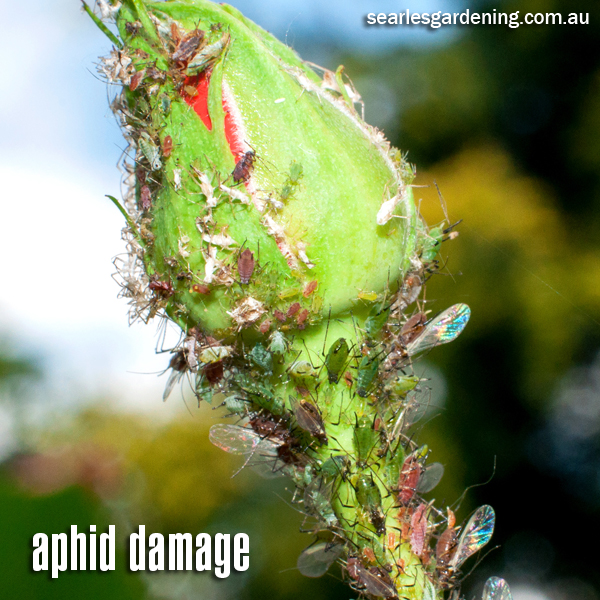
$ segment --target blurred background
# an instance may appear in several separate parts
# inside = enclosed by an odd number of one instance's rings
[[[493,573],[509,579],[515,600],[600,600],[600,573],[593,548],[600,535],[600,62],[600,29],[597,0],[528,0],[513,2],[306,0],[285,4],[272,0],[239,0],[231,3],[310,60],[331,69],[343,63],[366,103],[366,120],[379,127],[417,166],[421,211],[432,226],[444,218],[434,180],[444,196],[451,221],[462,219],[458,240],[444,244],[445,270],[431,280],[426,293],[436,311],[458,302],[469,303],[473,316],[464,334],[452,345],[433,351],[418,368],[432,380],[437,408],[418,436],[432,448],[432,459],[446,464],[445,477],[434,493],[440,507],[453,502],[472,485],[457,515],[461,521],[479,504],[492,504],[498,513],[494,546],[463,585],[466,598],[479,598],[484,580]],[[155,325],[128,327],[125,302],[118,299],[111,260],[124,249],[120,240],[121,217],[103,194],[119,195],[120,175],[115,166],[125,144],[107,105],[108,89],[95,75],[95,62],[111,47],[73,0],[30,0],[26,3],[5,3],[0,28],[3,74],[0,84],[0,170],[2,185],[0,322],[0,577],[6,597],[33,598],[222,599],[286,598],[345,599],[353,595],[335,571],[319,580],[304,579],[295,568],[296,557],[312,539],[298,531],[302,518],[291,506],[285,482],[267,482],[246,471],[231,479],[239,463],[210,445],[206,433],[217,415],[176,388],[166,405],[161,401],[169,355],[155,353],[158,342]],[[37,532],[60,533],[73,524],[85,528],[115,524],[122,537],[142,522],[148,531],[249,533],[251,542],[251,568],[222,581],[207,574],[132,574],[121,546],[115,573],[65,572],[56,581],[31,570],[32,535]],[[589,26],[466,26],[441,28],[365,26],[366,13],[405,10],[422,11],[590,12]]]

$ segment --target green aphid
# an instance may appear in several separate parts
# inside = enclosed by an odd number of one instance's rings
[[[270,338],[269,350],[274,354],[283,355],[287,351],[288,347],[288,342],[283,333],[279,331],[274,331]]]
[[[365,330],[368,336],[372,337],[379,333],[386,323],[390,312],[390,307],[381,309],[376,306],[374,306],[371,310],[365,322]]]
[[[280,199],[284,201],[289,199],[292,195],[294,191],[294,186],[288,183],[286,183],[282,189],[280,193]]]
[[[338,383],[341,372],[345,365],[349,355],[349,348],[345,338],[340,338],[333,343],[329,350],[325,359],[325,365],[327,370],[329,383]]]
[[[293,185],[298,185],[300,180],[303,175],[303,169],[302,164],[293,161],[290,166],[290,171],[289,182]]]
[[[249,357],[252,363],[264,371],[266,375],[271,375],[273,370],[273,359],[272,355],[269,351],[265,349],[263,345],[258,342],[253,348],[249,354]]]
[[[306,488],[304,494],[304,502],[307,507],[323,521],[326,526],[330,527],[338,524],[338,519],[331,505],[331,501],[333,482],[329,483],[325,483],[322,478],[315,478]]]
[[[379,359],[376,357],[371,358],[367,355],[362,358],[358,368],[357,379],[357,392],[360,397],[366,397],[377,374],[379,365]]]
[[[160,98],[161,108],[163,113],[167,114],[170,112],[171,108],[171,101],[170,97],[166,94],[161,94]]]
[[[247,400],[238,394],[233,394],[226,397],[223,403],[229,412],[235,414],[244,414],[248,411],[249,403]]]
[[[378,440],[378,435],[373,426],[373,423],[369,417],[364,416],[357,419],[353,434],[353,439],[357,462],[359,468],[366,466],[368,460]]]
[[[315,377],[317,373],[310,362],[306,361],[295,361],[289,368],[288,370],[291,375],[296,378],[303,379],[308,378]]]
[[[397,487],[402,467],[405,460],[405,453],[402,445],[399,441],[397,445],[394,449],[389,448],[389,455],[385,464],[383,473],[385,482],[389,489],[393,489]]]
[[[146,132],[143,132],[139,138],[138,143],[143,155],[147,159],[150,164],[151,170],[154,171],[158,170],[162,167],[162,163],[160,157],[161,150],[154,142]]]
[[[333,478],[334,477],[341,476],[344,480],[347,476],[350,468],[350,459],[345,455],[336,455],[330,457],[322,463],[320,471],[323,477]]]
[[[411,391],[417,386],[420,380],[417,376],[398,376],[390,382],[386,384],[384,390],[388,392],[398,396],[402,396]]]
[[[271,387],[262,382],[253,380],[248,376],[244,374],[239,374],[236,378],[236,382],[240,389],[250,396],[253,402],[263,408],[269,411],[276,416],[282,416],[286,411],[284,401],[275,395]]]
[[[356,498],[358,502],[368,515],[371,523],[375,528],[378,535],[383,535],[385,532],[385,517],[382,510],[382,499],[380,490],[370,473],[361,473],[356,480],[355,487]]]
[[[444,231],[441,225],[430,230],[425,238],[422,249],[421,258],[424,262],[430,262],[435,259],[439,251],[444,234]]]

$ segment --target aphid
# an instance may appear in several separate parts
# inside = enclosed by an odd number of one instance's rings
[[[250,361],[255,365],[264,371],[266,376],[271,376],[273,369],[273,358],[271,353],[267,350],[266,350],[262,344],[257,343],[250,352],[249,355]]]
[[[218,362],[232,355],[234,349],[230,346],[220,346],[210,346],[206,347],[198,353],[198,358],[202,363],[207,364]]]
[[[413,553],[420,557],[422,556],[425,549],[425,543],[428,526],[428,520],[427,516],[429,505],[422,502],[414,512],[411,518],[411,531],[410,542]]]
[[[312,366],[310,362],[306,361],[295,361],[288,369],[289,373],[294,377],[299,378],[306,378],[315,377],[317,374],[315,370]]]
[[[302,290],[300,288],[296,287],[291,287],[293,288],[289,288],[285,289],[278,293],[278,298],[282,300],[286,300],[292,297],[296,296],[300,294]]]
[[[353,433],[353,442],[355,451],[357,458],[357,465],[360,469],[366,466],[368,459],[377,443],[378,435],[375,431],[371,420],[365,416],[358,418]]]
[[[366,397],[377,374],[379,366],[379,359],[376,357],[371,358],[367,355],[362,358],[362,359],[358,366],[357,379],[357,392],[360,397]]]
[[[283,333],[279,331],[274,331],[270,338],[269,350],[274,354],[284,355],[288,348],[288,342]]]
[[[160,157],[160,150],[151,138],[146,132],[142,132],[138,140],[139,147],[142,153],[149,163],[152,171],[161,170],[162,164]]]
[[[327,527],[338,526],[338,520],[336,515],[331,506],[331,498],[333,486],[333,482],[324,483],[321,478],[315,478],[306,488],[304,494],[304,502],[305,506],[309,512],[320,518]]]
[[[147,185],[142,185],[140,192],[140,201],[141,207],[143,211],[149,211],[152,206],[152,199],[150,189]]]
[[[322,444],[327,445],[328,441],[322,417],[317,407],[307,401],[303,400],[297,402],[292,398],[289,399],[294,407],[294,412],[297,424],[302,429],[308,432]]]
[[[355,488],[356,498],[358,502],[367,513],[371,523],[375,528],[377,535],[384,535],[386,530],[385,523],[385,517],[382,510],[382,500],[379,488],[372,478],[371,474],[361,473],[356,481]]]
[[[384,391],[391,393],[397,396],[403,396],[414,389],[418,384],[420,380],[417,376],[399,376],[386,384],[384,388]]]
[[[256,159],[256,154],[254,150],[250,150],[243,154],[239,161],[237,162],[232,175],[235,183],[244,182],[248,180],[252,171],[255,159]]]
[[[376,301],[378,296],[376,292],[372,291],[362,291],[358,293],[358,298],[365,301],[370,302],[374,302]]]
[[[425,326],[427,319],[426,313],[419,312],[409,318],[403,326],[400,332],[401,343],[406,347],[410,342],[418,337],[422,332]]]
[[[276,319],[281,322],[285,322],[287,318],[285,314],[282,312],[278,310],[274,310],[273,314]]]
[[[407,345],[406,351],[409,356],[412,356],[436,346],[450,342],[457,338],[464,329],[470,317],[470,308],[465,304],[456,304],[443,312],[426,325],[422,333]]]
[[[222,379],[224,375],[224,369],[223,360],[216,361],[210,362],[204,367],[203,372],[206,379],[211,386],[217,385]]]
[[[162,147],[162,153],[164,158],[167,159],[171,156],[172,151],[173,147],[173,141],[171,136],[167,135],[163,140]]]
[[[447,527],[445,530],[439,537],[435,547],[436,563],[436,568],[439,573],[444,574],[457,545],[458,538],[455,526],[455,516],[449,507],[448,510]]]
[[[198,29],[196,29],[190,32],[177,42],[175,49],[171,55],[171,59],[175,62],[186,65],[189,60],[193,58],[204,39],[204,32]]]
[[[343,544],[335,544],[328,542],[320,542],[310,546],[303,551],[298,558],[297,563],[297,567],[302,575],[307,577],[316,578],[320,577],[326,573],[330,567],[341,555],[344,548]]]
[[[375,336],[383,327],[386,323],[390,312],[390,308],[379,309],[375,305],[371,310],[365,322],[365,332],[371,337]]]
[[[401,469],[405,460],[405,454],[401,443],[399,441],[394,449],[388,448],[389,455],[385,464],[383,473],[387,487],[390,489],[395,489],[399,482]]]
[[[259,329],[260,333],[265,334],[268,332],[272,324],[272,320],[267,318],[260,324]]]
[[[338,383],[341,371],[343,370],[349,355],[349,348],[345,338],[340,338],[334,342],[330,348],[325,359],[325,365],[328,375],[328,379],[329,383]]]
[[[486,582],[482,596],[482,600],[512,600],[512,595],[509,587],[507,583],[504,579],[496,577],[490,577]]]
[[[317,280],[313,280],[306,285],[302,293],[305,298],[308,298],[318,287],[318,282]]]
[[[370,594],[390,600],[398,598],[397,591],[388,573],[376,567],[369,569],[363,566],[357,558],[352,557],[348,559],[347,564],[348,574],[363,588]]]
[[[149,284],[149,289],[153,291],[156,295],[165,299],[168,298],[175,293],[171,281],[162,281],[155,277]]]
[[[420,276],[416,273],[412,273],[405,278],[397,298],[392,306],[392,310],[396,311],[397,310],[402,311],[415,301],[418,297],[422,288],[422,281]]]
[[[291,304],[287,312],[286,317],[290,317],[294,315],[299,311],[301,307],[300,303],[296,302],[292,304]]]
[[[170,360],[169,365],[171,371],[168,378],[163,395],[163,401],[166,401],[171,393],[174,387],[181,379],[189,367],[186,355],[184,350],[177,350]]]
[[[136,90],[143,79],[146,73],[146,72],[145,68],[141,70],[136,72],[132,77],[129,84],[129,89],[130,91],[134,91]]]
[[[247,414],[249,405],[249,401],[238,394],[233,394],[226,397],[222,404],[222,406],[224,405],[229,412],[235,414]]]
[[[444,474],[444,466],[440,463],[433,463],[425,468],[421,474],[416,487],[416,491],[420,494],[428,493],[437,486]]]
[[[462,563],[488,543],[492,536],[495,523],[495,514],[493,508],[488,505],[483,505],[477,509],[468,522],[463,532],[460,537],[455,553],[449,563],[449,567],[454,570],[458,569]]]
[[[304,309],[300,312],[299,312],[296,318],[296,321],[299,329],[304,329],[305,327],[305,322],[308,317],[309,313],[308,309]]]
[[[414,452],[405,461],[402,468],[398,482],[398,499],[405,506],[409,504],[416,492],[417,485],[421,476],[422,470],[420,459]]]
[[[345,480],[350,470],[350,459],[345,455],[336,455],[328,458],[321,466],[321,474],[325,477],[330,477],[334,478],[338,476]]]
[[[363,557],[369,562],[374,563],[376,560],[376,556],[371,547],[365,546],[362,550]]]
[[[255,262],[253,253],[249,249],[245,249],[238,257],[237,266],[241,284],[248,284],[251,278],[254,271],[255,266]]]
[[[290,166],[290,174],[289,179],[290,183],[294,185],[298,185],[299,181],[303,176],[303,168],[302,164],[293,161]]]
[[[202,295],[206,295],[210,294],[211,290],[210,286],[209,286],[205,284],[195,284],[191,286],[191,291],[202,294]]]

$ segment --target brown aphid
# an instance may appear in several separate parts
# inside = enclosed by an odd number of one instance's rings
[[[296,318],[297,324],[299,329],[304,329],[306,325],[305,322],[309,314],[309,312],[306,308],[299,313],[298,314]]]
[[[255,151],[251,150],[244,154],[237,163],[232,174],[235,183],[244,182],[248,180],[252,171],[256,155]]]
[[[171,59],[175,62],[185,65],[194,57],[201,45],[204,39],[204,32],[198,29],[197,28],[184,36],[181,40],[177,42],[175,50],[171,55]]]
[[[240,253],[237,263],[239,276],[241,284],[248,284],[252,276],[255,266],[255,262],[253,253],[249,249],[245,249],[244,251]]]
[[[193,278],[193,274],[187,271],[181,271],[176,274],[175,278],[179,281],[188,280],[188,281],[192,279]]]
[[[310,391],[306,388],[302,386],[296,386],[295,390],[296,390],[298,394],[299,394],[304,398],[308,397],[310,393]]]
[[[298,302],[294,302],[288,309],[286,317],[291,317],[296,314],[300,310],[301,306]]]
[[[322,444],[327,445],[328,441],[322,417],[317,407],[305,400],[300,400],[300,402],[295,404],[295,415],[298,426],[302,429],[308,432]]]
[[[423,555],[425,548],[425,543],[428,526],[427,511],[428,513],[429,504],[423,503],[418,506],[411,518],[411,529],[410,540],[411,548],[414,554],[420,557]]]
[[[142,185],[140,192],[140,201],[141,207],[143,211],[149,211],[152,206],[152,199],[150,189],[147,185]]]
[[[426,313],[419,312],[407,320],[400,332],[402,344],[405,346],[419,336],[422,332],[425,326],[427,319]]]
[[[445,571],[456,549],[458,538],[455,526],[455,515],[449,507],[448,510],[448,526],[438,539],[435,550],[437,565],[436,569],[443,574]]]
[[[313,280],[307,284],[303,291],[303,295],[306,299],[307,298],[316,290],[318,286],[318,282],[317,280]]]
[[[164,139],[162,145],[162,152],[163,156],[165,159],[169,158],[172,152],[173,146],[173,141],[171,136],[167,135]]]
[[[176,46],[177,45],[178,45],[181,40],[181,35],[179,31],[179,29],[176,23],[172,22],[170,26],[171,33],[171,37]]]
[[[348,559],[347,564],[348,575],[357,582],[359,586],[374,596],[390,599],[398,598],[396,589],[388,573],[383,570],[376,567],[369,569],[363,566],[359,559],[353,557]]]
[[[369,547],[368,546],[363,548],[362,553],[366,560],[373,563],[375,562],[376,558],[374,551]]]
[[[195,284],[191,286],[191,291],[202,294],[202,295],[206,295],[210,294],[211,290],[210,286],[209,286],[205,284]]]
[[[415,494],[417,485],[422,472],[422,467],[418,459],[413,456],[409,456],[404,463],[400,475],[398,485],[398,498],[402,504],[407,505],[409,504]]]
[[[353,378],[352,374],[350,371],[346,371],[344,374],[344,381],[348,387],[352,387],[354,379],[353,381]]]
[[[161,281],[157,277],[149,283],[149,287],[156,295],[166,299],[167,298],[174,294],[174,290],[171,281]]]
[[[134,91],[138,88],[146,73],[146,72],[145,68],[141,70],[136,72],[132,77],[130,81],[129,88],[130,91]]]
[[[146,181],[147,176],[147,172],[144,168],[140,167],[139,166],[136,170],[136,174],[137,180],[140,185],[143,185]]]
[[[204,368],[204,374],[209,384],[213,386],[219,383],[223,377],[224,372],[223,361],[217,361],[207,364]]]
[[[281,311],[277,310],[275,310],[273,314],[276,319],[281,322],[285,322],[287,318],[285,314]]]
[[[270,319],[266,319],[260,324],[259,329],[260,333],[264,334],[268,332],[272,324],[272,322]]]

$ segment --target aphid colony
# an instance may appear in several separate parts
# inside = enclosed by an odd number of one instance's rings
[[[462,564],[489,541],[494,527],[494,513],[490,506],[479,507],[463,526],[458,526],[452,509],[442,512],[421,496],[433,490],[444,474],[441,463],[428,464],[429,448],[415,444],[415,425],[428,409],[427,385],[411,369],[416,357],[459,336],[469,320],[470,309],[459,303],[435,315],[422,304],[411,313],[429,275],[438,269],[437,255],[441,242],[455,235],[445,225],[429,230],[418,220],[412,229],[420,243],[407,274],[380,293],[356,290],[355,315],[328,315],[321,284],[302,242],[294,242],[276,218],[278,208],[301,194],[304,166],[294,159],[272,189],[262,190],[265,200],[250,192],[259,158],[254,148],[233,154],[226,170],[200,155],[186,165],[179,159],[177,130],[170,125],[182,112],[198,101],[198,89],[210,79],[212,67],[226,52],[231,38],[221,27],[186,31],[174,21],[128,21],[122,34],[126,43],[105,60],[100,69],[110,82],[124,84],[124,93],[113,102],[136,166],[125,163],[127,192],[121,209],[127,220],[128,257],[119,261],[124,296],[130,298],[133,318],[148,320],[159,314],[177,323],[185,333],[172,352],[164,400],[184,376],[190,380],[197,398],[225,411],[232,420],[211,426],[210,441],[223,450],[243,457],[242,467],[249,467],[268,477],[287,476],[295,483],[293,501],[305,516],[304,528],[315,534],[314,542],[298,557],[298,568],[306,577],[321,577],[336,560],[352,588],[368,598],[435,600],[447,594],[458,600]],[[275,243],[281,254],[266,261],[256,240],[235,239],[236,217],[256,220],[255,227]],[[173,190],[169,202],[181,202],[181,212],[196,228],[174,237],[159,218],[165,209],[162,189]],[[222,327],[208,330],[194,316],[216,307],[228,316]],[[510,591],[503,580],[492,579],[486,585],[483,600],[510,600]],[[154,38],[132,49],[132,44],[148,27]],[[212,120],[199,107],[202,124],[210,130]],[[383,207],[382,223],[391,220],[393,208]],[[399,155],[395,160],[399,173],[408,167]],[[339,75],[340,98],[349,95]],[[270,264],[279,258],[285,269]],[[400,202],[400,192],[390,205]]]

